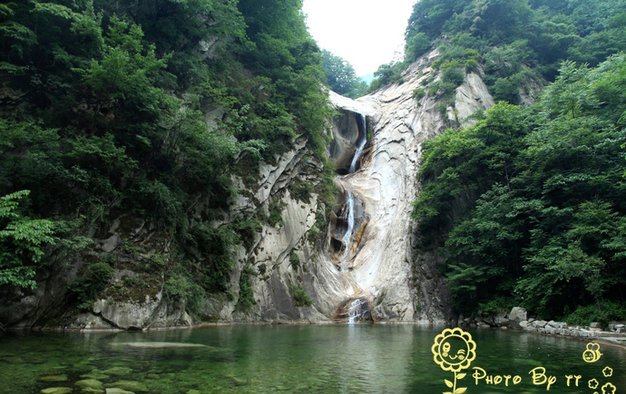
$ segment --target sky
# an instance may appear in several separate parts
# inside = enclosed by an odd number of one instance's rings
[[[404,43],[404,33],[415,0],[304,0],[303,10],[305,14],[310,32],[321,48],[327,50],[351,63],[355,69],[357,76],[362,76],[373,73],[382,64],[387,63],[396,58],[400,59]]]

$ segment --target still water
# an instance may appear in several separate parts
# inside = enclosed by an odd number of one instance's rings
[[[39,393],[53,387],[67,387],[58,393],[105,392],[106,388],[117,388],[136,393],[263,393],[284,392],[307,393],[442,393],[448,391],[443,379],[453,380],[453,373],[444,371],[434,363],[430,348],[439,331],[407,325],[332,325],[328,326],[221,326],[189,330],[137,333],[6,334],[0,338],[0,393]],[[533,385],[529,371],[537,367],[546,368],[546,375],[554,375],[557,379],[548,393],[602,393],[601,386],[611,382],[616,388],[613,394],[626,393],[626,350],[602,345],[600,360],[592,364],[585,363],[581,356],[585,348],[585,342],[520,333],[484,330],[471,331],[477,346],[477,357],[457,387],[467,387],[466,393],[546,393],[546,385]],[[519,375],[522,381],[517,386],[487,385],[484,379],[476,385],[471,375],[476,365],[493,375]],[[581,375],[578,387],[567,387],[565,375]],[[612,376],[604,377],[602,370],[607,366],[612,367]],[[592,378],[599,382],[596,390],[587,386]],[[204,345],[180,348],[174,346],[179,343]]]

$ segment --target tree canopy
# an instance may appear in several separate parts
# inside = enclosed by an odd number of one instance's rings
[[[484,72],[484,79],[495,98],[513,103],[519,103],[524,92],[541,80],[553,81],[562,60],[572,60],[582,64],[597,65],[611,55],[626,50],[626,0],[595,0],[591,1],[565,0],[548,1],[538,0],[420,0],[415,3],[405,34],[405,60],[395,65],[382,65],[377,74],[379,81],[372,84],[373,89],[400,79],[400,71],[431,49],[438,48],[442,54],[434,66],[443,70],[449,68],[475,72],[479,65]]]
[[[62,255],[68,244],[60,241],[51,249],[53,229],[60,223],[65,230],[54,234],[63,242],[81,234],[97,237],[121,213],[145,218],[155,229],[173,241],[172,261],[165,267],[159,264],[147,269],[177,276],[170,283],[194,283],[206,292],[227,292],[232,266],[232,247],[250,235],[253,219],[243,217],[217,226],[237,191],[232,181],[233,174],[250,174],[262,159],[269,160],[291,148],[295,138],[305,137],[319,158],[323,158],[323,125],[330,112],[323,83],[320,51],[306,30],[299,2],[280,0],[249,1],[219,0],[158,0],[147,2],[88,0],[30,1],[4,2],[0,7],[0,189],[5,213],[1,217],[0,254],[0,291],[10,285],[32,287],[35,269],[54,270],[54,263],[41,268],[43,252],[50,262]],[[85,275],[110,272],[100,266],[94,270],[85,269]],[[116,261],[102,257],[99,263],[115,267]],[[19,213],[15,204],[21,202]]]
[[[584,315],[592,319],[600,314],[620,318],[626,309],[626,157],[624,149],[626,145],[626,55],[613,55],[595,68],[577,65],[571,61],[563,63],[555,82],[546,88],[540,99],[533,106],[523,107],[501,103],[490,109],[476,125],[459,131],[450,129],[425,145],[419,177],[424,187],[415,204],[414,216],[418,223],[422,248],[439,250],[445,258],[443,269],[458,311],[467,314],[520,304],[547,318],[562,317],[592,305],[599,313]]]
[[[356,98],[366,93],[368,87],[366,83],[358,78],[352,65],[342,58],[333,54],[326,50],[322,50],[323,63],[322,63],[326,76],[326,80],[330,88],[337,93],[349,97]]]
[[[453,99],[454,89],[462,83],[466,72],[480,72],[494,98],[502,101],[488,111],[476,125],[463,130],[449,130],[425,145],[419,177],[424,187],[414,207],[423,249],[435,249],[446,259],[443,268],[458,312],[468,315],[521,304],[545,318],[567,317],[572,321],[623,318],[626,313],[624,242],[624,182],[625,70],[624,66],[626,1],[600,0],[585,2],[570,0],[481,0],[441,1],[421,0],[415,4],[406,33],[406,63],[410,62],[436,46],[441,54],[432,65],[440,70],[442,77],[432,83],[428,94],[439,95],[447,107]],[[549,84],[540,99],[529,107],[516,107],[530,87]]]

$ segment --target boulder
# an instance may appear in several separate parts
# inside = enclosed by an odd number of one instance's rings
[[[159,306],[161,301],[161,293],[153,300],[151,299],[143,303],[129,302],[119,302],[107,299],[102,299],[98,300],[94,303],[93,312],[96,314],[100,314],[103,318],[112,323],[116,326],[123,329],[142,329],[148,325],[153,315]]]
[[[510,320],[508,318],[500,316],[497,316],[495,320],[495,325],[499,327],[504,326],[506,326],[510,324]]]
[[[563,322],[557,322],[551,321],[549,324],[553,327],[557,328],[558,329],[564,329],[567,327],[567,323]]]
[[[512,321],[520,322],[522,321],[526,321],[527,319],[527,312],[524,308],[520,307],[513,307],[510,312],[509,311],[508,318]]]

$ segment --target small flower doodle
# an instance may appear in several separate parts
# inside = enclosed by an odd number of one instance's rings
[[[476,357],[476,344],[473,340],[470,334],[459,328],[445,329],[435,337],[434,343],[431,349],[433,356],[434,362],[438,365],[445,371],[449,371],[454,373],[454,381],[452,382],[444,378],[444,382],[448,388],[452,389],[452,391],[444,392],[444,394],[461,394],[466,392],[467,388],[456,388],[457,380],[463,379],[466,374],[459,372],[468,368],[472,362]]]
[[[602,371],[604,377],[607,378],[612,377],[613,373],[613,369],[612,368],[607,366]]]
[[[616,392],[616,386],[611,383],[606,383],[606,384],[602,386],[602,394],[615,394]]]

